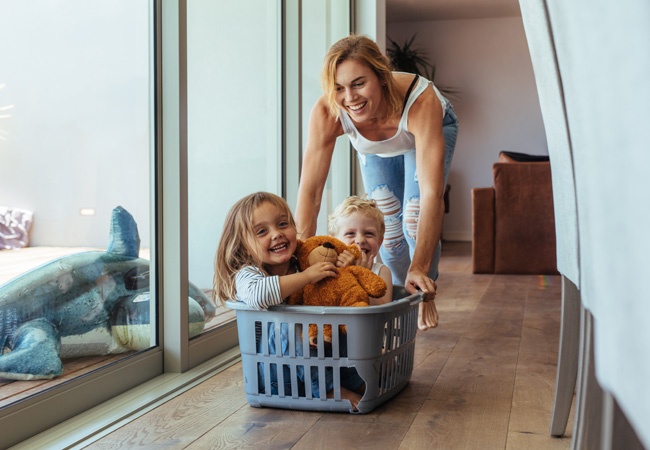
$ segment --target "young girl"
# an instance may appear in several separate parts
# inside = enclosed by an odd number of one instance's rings
[[[392,300],[393,285],[391,271],[386,265],[374,262],[384,238],[385,226],[384,217],[375,200],[354,196],[350,196],[337,206],[333,213],[328,217],[328,225],[330,233],[335,237],[349,245],[356,244],[361,251],[362,255],[360,259],[351,263],[365,267],[383,278],[387,286],[386,294],[380,298],[371,298],[371,305],[377,305],[386,303]],[[351,253],[348,257],[353,258]]]
[[[262,310],[281,303],[291,294],[312,283],[338,274],[334,264],[324,262],[313,265],[303,272],[299,271],[294,255],[297,247],[297,232],[293,217],[285,200],[278,196],[267,192],[258,192],[240,199],[230,210],[226,218],[216,257],[213,296],[223,302],[229,299],[237,299],[256,309]],[[362,397],[355,392],[363,388],[363,381],[355,372],[341,379],[341,397],[350,401],[355,410]],[[288,355],[288,333],[287,324],[281,324],[281,343],[283,355]],[[269,351],[275,354],[275,325],[269,321]],[[312,372],[312,395],[319,398],[317,370]],[[285,366],[285,393],[291,394],[289,367]],[[329,393],[333,387],[331,369],[327,374],[326,383]],[[277,395],[277,375],[272,374],[272,394]],[[260,391],[264,390],[264,375],[259,371]],[[300,340],[296,344],[296,353],[302,357],[302,346]],[[299,380],[304,382],[304,373],[298,371]]]
[[[243,198],[235,204],[227,215],[217,253],[214,283],[214,296],[222,301],[229,299],[237,299],[256,309],[265,309],[270,306],[280,304],[291,294],[310,284],[330,276],[336,276],[336,267],[330,263],[318,263],[299,273],[294,256],[297,246],[297,236],[295,224],[288,206],[281,197],[267,192],[258,192]]]

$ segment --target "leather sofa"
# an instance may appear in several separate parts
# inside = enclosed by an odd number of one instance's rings
[[[473,273],[518,274],[557,274],[555,224],[550,162],[547,156],[537,156],[511,152],[500,152],[498,161],[493,166],[494,187],[472,189],[472,237]]]

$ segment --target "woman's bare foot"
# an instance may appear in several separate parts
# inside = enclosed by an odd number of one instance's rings
[[[418,326],[419,330],[425,331],[431,328],[437,327],[439,318],[434,300],[432,299],[428,301],[424,301],[419,304],[418,319]]]

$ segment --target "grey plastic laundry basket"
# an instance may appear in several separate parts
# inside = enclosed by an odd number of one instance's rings
[[[238,301],[228,301],[226,305],[236,311],[239,340],[247,401],[251,406],[324,411],[335,411],[355,413],[366,413],[393,397],[408,384],[413,370],[415,339],[417,328],[418,305],[422,300],[422,294],[409,295],[402,286],[395,286],[393,295],[397,300],[383,305],[366,307],[326,307],[287,305],[274,306],[265,311],[255,310]],[[354,367],[367,386],[356,412],[348,400],[341,399],[340,368]],[[334,386],[332,398],[316,397],[311,394],[311,368],[317,368],[320,392],[325,392],[325,371],[330,370]],[[275,327],[275,337],[280,336],[280,329],[288,330],[288,344],[283,352],[282,345],[276,345],[276,353],[269,353],[269,327]],[[318,328],[317,351],[296,352],[297,347],[309,349],[308,324],[316,324]],[[332,324],[332,344],[328,347],[321,338],[324,324]],[[299,392],[297,373],[300,367],[304,374],[304,392]],[[346,349],[339,345],[343,334],[338,328],[343,324],[347,330]],[[278,380],[277,393],[272,394],[270,375],[272,371]],[[285,373],[290,373],[291,391],[286,393],[283,385]],[[264,385],[258,386],[258,373],[263,373]]]

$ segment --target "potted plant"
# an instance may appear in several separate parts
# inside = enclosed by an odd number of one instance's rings
[[[390,45],[387,49],[387,55],[391,61],[395,70],[420,75],[434,82],[436,69],[435,64],[430,63],[428,58],[421,49],[415,47],[414,43],[417,33],[410,38],[404,41],[401,45],[390,38],[388,38]],[[439,89],[446,97],[458,95],[457,89],[449,87],[444,87],[436,84]]]

